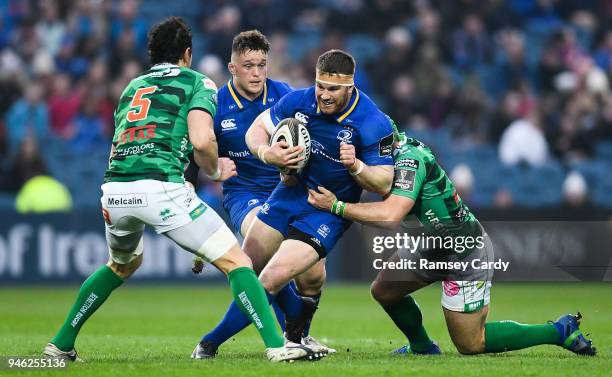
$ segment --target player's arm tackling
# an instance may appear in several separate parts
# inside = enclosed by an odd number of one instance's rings
[[[383,201],[366,203],[346,203],[338,201],[334,193],[322,187],[318,187],[318,192],[309,188],[309,193],[308,202],[316,208],[334,213],[352,221],[356,221],[370,224],[374,223],[378,226],[386,228],[395,228],[400,221],[411,211],[415,202],[413,199],[393,194],[388,195]]]
[[[195,162],[202,168],[209,178],[220,181],[225,180],[237,175],[234,162],[229,159],[218,157],[218,148],[215,134],[213,128],[213,119],[208,112],[196,109],[189,112],[187,119],[189,139],[193,146]]]

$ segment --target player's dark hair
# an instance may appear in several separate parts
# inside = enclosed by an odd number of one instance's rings
[[[354,58],[348,53],[342,50],[336,49],[332,49],[320,55],[317,61],[316,69],[323,72],[331,73],[352,75],[355,71],[355,66],[356,64]]]
[[[183,56],[186,49],[192,47],[192,36],[191,29],[182,18],[173,16],[168,18],[156,25],[149,31],[148,38],[148,53],[151,64],[168,63],[177,63]]]
[[[268,40],[264,34],[257,30],[248,30],[240,33],[233,38],[232,47],[232,53],[242,54],[250,50],[255,51],[261,51],[267,54],[270,49],[270,44]]]

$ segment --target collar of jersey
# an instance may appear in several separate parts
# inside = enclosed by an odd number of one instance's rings
[[[174,67],[178,67],[178,65],[170,63],[159,63],[149,68],[152,69],[160,69]]]
[[[344,112],[337,118],[336,119],[338,123],[340,123],[350,115],[354,110],[359,100],[360,96],[359,90],[355,87],[354,93],[351,98],[349,102],[348,109]],[[317,114],[319,114],[320,110],[319,106],[317,101]]]
[[[249,100],[240,95],[238,91],[234,88],[233,83],[231,78],[228,82],[228,89],[234,101],[239,108],[239,109],[243,109],[244,105],[242,104],[242,100],[249,102],[253,102],[257,100],[262,96],[262,104],[265,106],[267,102],[267,78],[264,83],[263,94],[258,97],[252,101]]]

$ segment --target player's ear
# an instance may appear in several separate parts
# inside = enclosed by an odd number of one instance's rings
[[[190,67],[192,62],[192,51],[191,47],[188,47],[185,51],[183,55],[183,60],[188,67]]]
[[[235,64],[230,61],[229,63],[228,61],[228,71],[229,71],[231,75],[236,75],[236,68]]]

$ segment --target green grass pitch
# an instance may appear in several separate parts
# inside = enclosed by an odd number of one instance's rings
[[[447,334],[440,306],[440,287],[436,285],[414,294],[423,311],[426,327],[433,338],[438,341],[445,355],[439,357],[394,357],[387,354],[404,343],[403,337],[384,313],[371,299],[366,285],[330,285],[326,289],[311,333],[338,349],[338,353],[315,363],[271,364],[265,360],[261,343],[252,327],[240,334],[221,348],[219,356],[215,360],[201,361],[190,360],[189,355],[203,332],[211,328],[221,317],[231,296],[228,287],[220,285],[184,286],[126,286],[117,290],[103,307],[85,325],[77,342],[79,353],[88,362],[81,364],[72,364],[67,370],[9,371],[0,369],[0,375],[67,376],[256,376],[443,376],[612,376],[612,284],[502,284],[493,287],[489,320],[511,319],[522,322],[540,323],[566,313],[580,310],[584,316],[582,328],[589,333],[600,350],[596,358],[579,357],[558,347],[543,346],[500,355],[461,356],[454,349]],[[63,320],[76,292],[77,286],[56,288],[0,288],[0,356],[37,356]]]

